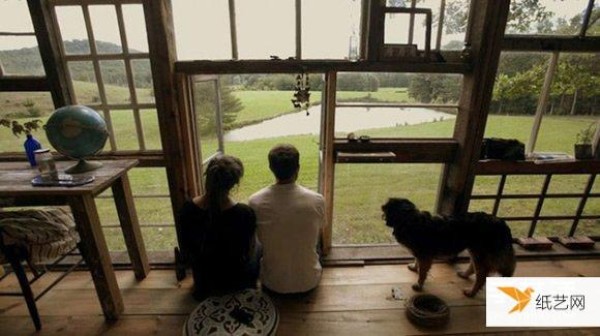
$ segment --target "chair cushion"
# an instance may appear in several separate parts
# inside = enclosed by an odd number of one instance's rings
[[[202,301],[199,305],[190,315],[185,323],[183,331],[183,336],[200,335],[275,335],[279,320],[277,310],[270,298],[264,293],[255,289],[246,289],[227,295],[209,297]]]
[[[33,262],[40,262],[53,259],[72,250],[79,241],[79,237],[76,231],[74,221],[70,213],[60,208],[52,208],[54,209],[34,210],[27,210],[0,212],[0,232],[5,245],[17,245],[25,248],[28,253],[29,259]],[[3,255],[0,252],[0,262],[5,263],[6,261]]]

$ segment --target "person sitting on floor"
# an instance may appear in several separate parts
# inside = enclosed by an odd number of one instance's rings
[[[237,202],[230,197],[230,190],[239,183],[244,171],[243,164],[238,158],[227,155],[220,155],[209,161],[205,174],[205,194],[185,202],[179,214],[182,236],[182,251],[189,257],[192,268],[194,283],[194,297],[199,300],[211,295],[223,294],[246,288],[255,288],[258,276],[258,262],[256,258],[255,245],[256,218],[252,209],[247,205]]]
[[[257,192],[250,197],[249,204],[255,211],[257,218],[257,236],[262,248],[261,271],[260,279],[263,287],[272,292],[279,294],[303,294],[315,288],[319,283],[322,269],[318,249],[322,227],[325,220],[323,196],[296,183],[300,166],[299,161],[299,152],[293,145],[276,145],[268,154],[269,166],[275,177],[276,183]]]

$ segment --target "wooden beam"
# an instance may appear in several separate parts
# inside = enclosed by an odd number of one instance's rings
[[[30,76],[26,77],[16,76],[0,76],[0,92],[46,92],[50,90],[46,77],[36,77]]]
[[[79,247],[87,265],[93,270],[93,278],[96,289],[104,315],[109,320],[116,320],[124,310],[124,306],[110,258],[98,213],[97,208],[92,195],[87,195],[80,197],[70,197],[68,201],[82,242]]]
[[[454,138],[459,144],[453,161],[445,166],[438,196],[437,211],[444,214],[461,214],[467,211],[474,181],[475,166],[479,159],[481,147],[501,49],[500,45],[505,29],[510,4],[509,0],[488,1],[482,0],[473,0],[477,9],[471,16],[472,20],[469,24],[471,49],[473,64],[473,71],[464,76],[460,100],[460,106],[455,125]]]
[[[407,72],[430,73],[448,73],[463,74],[471,71],[469,64],[462,62],[433,62],[411,63],[396,61],[366,61],[328,60],[256,60],[232,61],[228,60],[224,61],[180,61],[175,64],[175,71],[190,74],[225,74],[229,73],[233,74],[246,73],[297,73],[301,72],[324,73],[329,71],[352,72]]]
[[[201,141],[197,127],[197,120],[198,116],[195,113],[193,105],[194,100],[193,84],[194,78],[181,74],[176,74],[176,89],[178,97],[178,107],[180,114],[182,129],[182,137],[185,141],[183,147],[187,149],[183,152],[185,169],[191,173],[186,175],[186,189],[189,193],[186,197],[194,197],[202,194],[202,166],[204,158],[201,149]],[[216,81],[216,77],[206,80]]]
[[[502,50],[509,51],[550,51],[573,52],[600,52],[600,37],[596,36],[580,37],[566,36],[562,37],[558,36],[553,36],[517,35],[506,35],[502,42]]]
[[[130,151],[108,152],[101,153],[87,158],[93,160],[129,160],[134,159],[139,161],[138,167],[165,167],[165,161],[163,151],[155,150],[150,151],[146,150],[147,151]],[[0,154],[0,162],[10,162],[27,161],[25,154],[21,152],[9,152]],[[53,155],[56,161],[61,161],[72,160],[72,159],[54,152]]]
[[[337,84],[337,73],[333,72],[328,72],[325,76],[325,82],[326,84],[323,95],[323,106],[321,144],[321,162],[320,191],[324,197],[325,201],[325,212],[326,222],[322,232],[322,240],[323,252],[326,256],[331,251],[332,243],[333,210],[334,192],[334,176],[335,171],[334,154],[335,119]]]
[[[186,171],[183,154],[186,149],[184,145],[189,139],[183,139],[180,111],[177,102],[176,85],[174,71],[174,63],[176,59],[176,53],[172,9],[170,0],[144,0],[143,4],[149,43],[149,49],[155,96],[162,143],[166,167],[169,173],[167,175],[173,213],[176,224],[178,223],[178,212],[188,195],[186,182],[189,172]]]
[[[374,61],[379,59],[379,54],[384,41],[384,33],[385,23],[382,17],[382,12],[385,5],[385,1],[379,0],[371,0],[367,2],[368,8],[368,35],[366,39],[367,46],[366,47],[366,55],[364,55],[364,59]]]
[[[60,59],[60,44],[63,42],[56,39],[56,30],[58,27],[54,25],[48,0],[29,0],[27,1],[32,21],[35,31],[40,54],[46,75],[47,83],[51,93],[55,108],[73,104],[74,93],[69,84],[69,80],[63,64]]]

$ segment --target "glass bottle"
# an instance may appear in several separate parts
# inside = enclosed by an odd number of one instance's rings
[[[54,159],[49,149],[40,149],[35,151],[35,159],[37,163],[41,178],[45,181],[52,180],[58,180],[58,174],[55,163]]]
[[[34,152],[37,150],[41,149],[41,145],[32,135],[28,133],[26,136],[27,138],[24,143],[25,153],[26,151],[27,158],[31,166],[31,167],[35,167],[37,163],[36,162]]]

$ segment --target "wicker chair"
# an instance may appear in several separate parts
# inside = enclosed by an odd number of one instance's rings
[[[34,297],[30,284],[38,280],[45,272],[39,272],[34,264],[55,260],[54,264],[61,261],[64,257],[72,253],[77,247],[79,239],[72,216],[67,212],[59,208],[54,209],[38,210],[0,211],[0,264],[9,263],[17,278],[21,289],[21,294],[9,293],[0,293],[0,295],[20,295],[24,296],[30,315],[37,331],[41,329],[41,322],[35,302],[59,282],[68,272],[57,279],[38,295]],[[29,280],[22,264],[25,260],[33,274],[33,279]],[[75,268],[81,261],[74,266],[69,271]],[[0,279],[4,279],[7,274]]]

